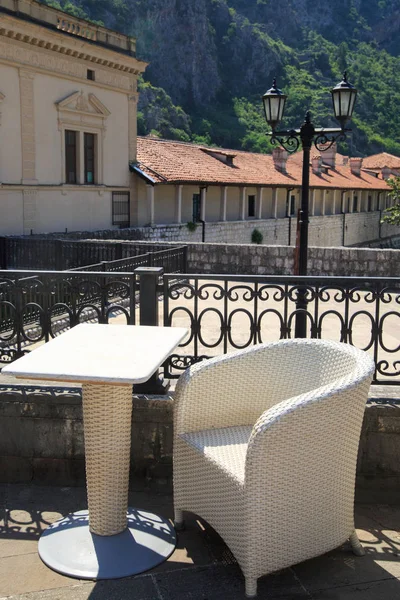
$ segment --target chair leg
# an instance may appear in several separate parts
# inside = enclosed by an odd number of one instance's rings
[[[353,553],[357,556],[363,556],[365,555],[365,551],[360,542],[357,534],[355,530],[351,535],[350,537],[350,541]]]
[[[251,577],[246,577],[245,580],[245,593],[247,598],[255,598],[257,595],[257,578]]]
[[[178,509],[174,509],[174,526],[177,531],[182,531],[186,528],[185,527],[182,510]]]

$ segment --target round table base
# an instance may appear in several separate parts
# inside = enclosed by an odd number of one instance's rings
[[[155,514],[129,507],[127,514],[127,529],[119,534],[111,536],[100,536],[89,532],[88,510],[76,512],[52,524],[40,537],[38,547],[40,557],[47,566],[62,574],[83,579],[115,579],[137,574],[153,568],[168,558],[176,547],[176,537],[175,532],[169,521]]]

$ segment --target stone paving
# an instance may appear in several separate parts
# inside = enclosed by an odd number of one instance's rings
[[[61,516],[86,505],[85,489],[81,488],[34,487],[29,485],[5,484],[0,486],[0,599],[23,600],[240,600],[245,599],[243,577],[232,555],[219,537],[209,526],[188,514],[185,531],[180,534],[177,549],[167,561],[152,571],[130,578],[97,582],[83,581],[65,577],[52,571],[42,563],[37,553],[37,541],[40,534],[49,524]],[[353,555],[348,544],[325,555],[308,561],[259,580],[259,600],[285,599],[290,600],[398,600],[400,596],[400,508],[395,506],[358,504],[356,508],[356,524],[359,536],[366,551],[366,557],[358,558]],[[139,488],[131,493],[130,504],[157,512],[168,518],[172,517],[172,496],[153,493]]]

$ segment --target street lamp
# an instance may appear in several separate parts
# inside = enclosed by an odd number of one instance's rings
[[[328,128],[316,129],[311,121],[311,116],[308,110],[303,125],[298,129],[294,129],[283,131],[276,131],[277,126],[282,119],[287,97],[277,86],[275,78],[272,86],[262,97],[266,119],[272,130],[269,134],[273,144],[279,143],[284,149],[290,153],[297,151],[301,143],[303,150],[302,181],[300,218],[299,261],[299,276],[306,276],[307,272],[309,200],[310,151],[313,143],[320,152],[326,151],[337,141],[344,141],[346,137],[346,132],[351,130],[345,127],[352,115],[357,94],[356,88],[349,83],[345,71],[342,81],[331,90],[335,118],[339,121],[341,128]],[[295,337],[307,337],[307,311],[306,288],[299,287],[296,304],[296,314]]]

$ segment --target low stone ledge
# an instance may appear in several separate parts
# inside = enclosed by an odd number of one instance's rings
[[[85,482],[83,425],[80,389],[28,388],[22,385],[7,389],[0,389],[0,482],[27,482],[50,485],[81,485]],[[389,503],[400,502],[400,401],[395,398],[372,398],[367,405],[361,435],[357,471],[356,499],[362,502],[377,501]],[[172,393],[165,396],[133,396],[131,463],[131,488],[142,487],[144,482],[146,486],[172,490],[173,397]]]
[[[81,485],[85,482],[83,420],[80,389],[55,389],[50,387],[32,388],[20,385],[8,388],[4,386],[0,387],[0,482],[30,482],[39,484],[70,485]],[[171,396],[133,396],[131,459],[131,484],[134,488],[140,480],[145,480],[149,486],[171,486],[172,464],[172,414],[173,402]]]

